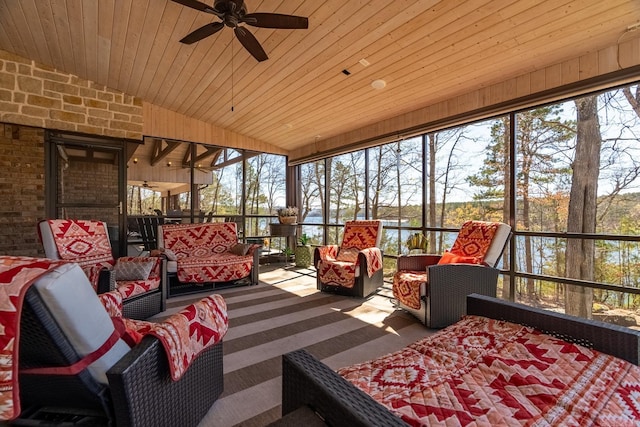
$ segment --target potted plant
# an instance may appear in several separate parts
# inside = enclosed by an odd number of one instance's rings
[[[291,248],[287,246],[282,251],[283,254],[285,259],[285,262],[289,262],[291,257],[294,253],[294,252]]]
[[[428,241],[424,234],[420,232],[416,232],[408,238],[406,243],[410,253],[414,252],[417,253],[426,253],[428,245]]]
[[[308,268],[312,263],[312,249],[310,245],[310,239],[308,235],[304,233],[298,238],[298,244],[295,250],[295,264],[297,267]]]
[[[277,211],[279,222],[283,224],[293,224],[297,223],[298,207],[286,207],[284,208],[279,208]]]

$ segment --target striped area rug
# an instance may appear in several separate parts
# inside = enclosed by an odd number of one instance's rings
[[[281,356],[285,353],[302,347],[334,369],[374,358],[396,350],[432,332],[407,313],[393,308],[389,284],[367,299],[345,297],[319,292],[316,288],[315,272],[311,270],[298,270],[291,268],[277,268],[261,272],[258,286],[223,289],[215,292],[223,295],[228,305],[229,330],[224,339],[224,393],[200,423],[200,427],[211,426],[221,427],[232,426],[261,427],[277,419],[281,416]],[[162,318],[203,296],[187,296],[168,300],[168,309],[157,318]]]

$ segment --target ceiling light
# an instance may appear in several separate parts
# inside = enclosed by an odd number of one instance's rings
[[[365,66],[365,67],[370,65],[370,64],[367,60],[363,58],[364,59],[359,60],[359,63],[364,66]]]
[[[377,89],[377,90],[382,89],[386,86],[386,82],[385,81],[381,79],[377,79],[377,80],[372,81],[371,86],[372,88]]]

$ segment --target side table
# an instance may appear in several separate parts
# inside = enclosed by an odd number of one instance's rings
[[[295,247],[295,240],[297,232],[298,224],[288,224],[274,223],[270,223],[270,244],[271,242],[271,238],[276,237],[282,238],[286,238],[286,246],[293,248]]]

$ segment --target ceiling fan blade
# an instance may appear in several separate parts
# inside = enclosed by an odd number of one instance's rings
[[[213,23],[207,24],[197,29],[180,40],[180,42],[186,44],[190,44],[194,43],[219,31],[224,27],[224,24],[220,22]]]
[[[218,16],[218,12],[214,10],[211,6],[196,0],[171,0],[173,1],[196,10],[200,11],[214,14]]]
[[[282,29],[308,29],[308,18],[299,16],[271,13],[250,13],[241,17],[240,21],[252,26],[265,28]]]
[[[250,31],[243,27],[239,26],[234,28],[234,32],[236,36],[245,49],[259,62],[264,61],[268,59],[267,55],[263,49],[260,44]]]

